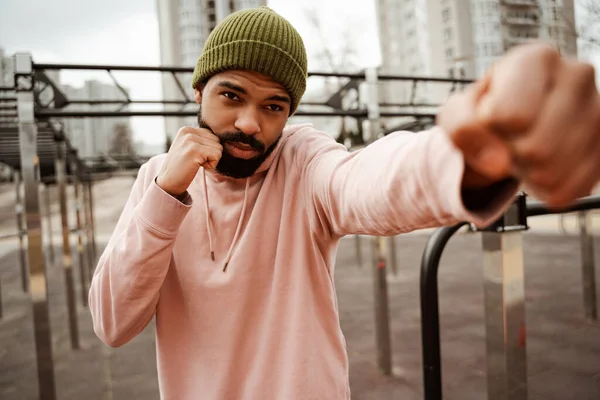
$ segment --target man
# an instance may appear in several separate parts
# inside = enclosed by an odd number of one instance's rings
[[[100,259],[90,290],[90,305],[96,334],[109,346],[122,346],[138,334],[155,317],[160,391],[162,399],[262,399],[349,399],[348,364],[344,339],[340,329],[333,277],[336,252],[340,238],[349,234],[390,235],[467,220],[483,227],[501,215],[522,183],[551,206],[563,206],[588,193],[598,181],[600,104],[592,67],[563,59],[552,49],[539,44],[517,48],[499,62],[489,74],[463,93],[455,95],[440,111],[437,128],[416,134],[396,132],[352,154],[330,137],[308,125],[286,126],[287,119],[295,112],[306,86],[307,62],[303,41],[288,22],[266,7],[231,14],[212,32],[198,61],[193,79],[195,98],[201,109],[198,115],[199,128],[185,127],[179,131],[168,153],[154,158],[142,167],[114,233]]]

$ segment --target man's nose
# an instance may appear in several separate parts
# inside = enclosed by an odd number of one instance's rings
[[[260,132],[260,122],[256,111],[249,107],[248,107],[239,114],[236,120],[235,124],[235,128],[247,135],[254,135]]]

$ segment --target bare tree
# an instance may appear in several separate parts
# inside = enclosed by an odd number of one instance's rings
[[[329,72],[351,72],[357,69],[357,50],[355,46],[356,40],[355,31],[349,28],[350,24],[346,25],[349,26],[333,36],[325,34],[324,23],[321,16],[316,8],[308,8],[304,10],[304,16],[306,20],[310,25],[320,44],[314,55],[314,59],[319,67]],[[340,44],[336,47],[334,43]]]
[[[340,30],[333,32],[327,32],[325,28],[327,23],[319,12],[317,8],[307,8],[302,11],[305,19],[309,25],[318,45],[311,47],[312,52],[309,56],[312,64],[312,69],[326,72],[343,73],[350,73],[355,72],[359,69],[358,62],[358,50],[355,44],[358,42],[355,27],[357,25],[349,22]],[[341,117],[340,133],[337,137],[338,142],[353,145],[362,144],[362,127],[360,122],[352,118]],[[349,80],[346,78],[324,78],[323,93],[328,97],[332,96],[340,91]]]
[[[582,0],[574,7],[580,9],[574,13],[581,16],[574,21],[567,15],[563,15],[563,20],[566,26],[567,33],[577,40],[581,50],[585,53],[589,52],[593,53],[600,50],[600,2],[597,0]]]
[[[596,50],[600,50],[600,2],[597,0],[587,0],[583,2],[582,7],[583,20],[578,31],[578,37],[585,44]]]

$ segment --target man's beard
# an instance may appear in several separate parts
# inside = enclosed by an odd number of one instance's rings
[[[254,174],[275,148],[281,137],[281,134],[274,143],[266,149],[264,144],[251,135],[247,135],[240,131],[235,131],[219,133],[214,132],[202,118],[202,108],[200,107],[197,115],[199,127],[209,130],[220,139],[221,145],[228,143],[240,143],[248,145],[260,153],[258,156],[248,159],[243,159],[232,156],[224,147],[221,158],[216,167],[217,171],[222,174],[234,178],[247,178]]]

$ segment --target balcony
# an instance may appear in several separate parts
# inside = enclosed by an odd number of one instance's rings
[[[538,0],[499,0],[499,4],[509,6],[531,7],[536,7],[540,6]]]
[[[537,16],[536,18],[516,16],[505,16],[501,18],[501,23],[505,25],[524,26],[540,26],[540,20]]]
[[[524,34],[524,32],[514,33],[516,32],[504,32],[502,36],[504,42],[505,52],[509,48],[518,45],[524,44],[530,42],[539,38],[539,35],[529,34]]]

